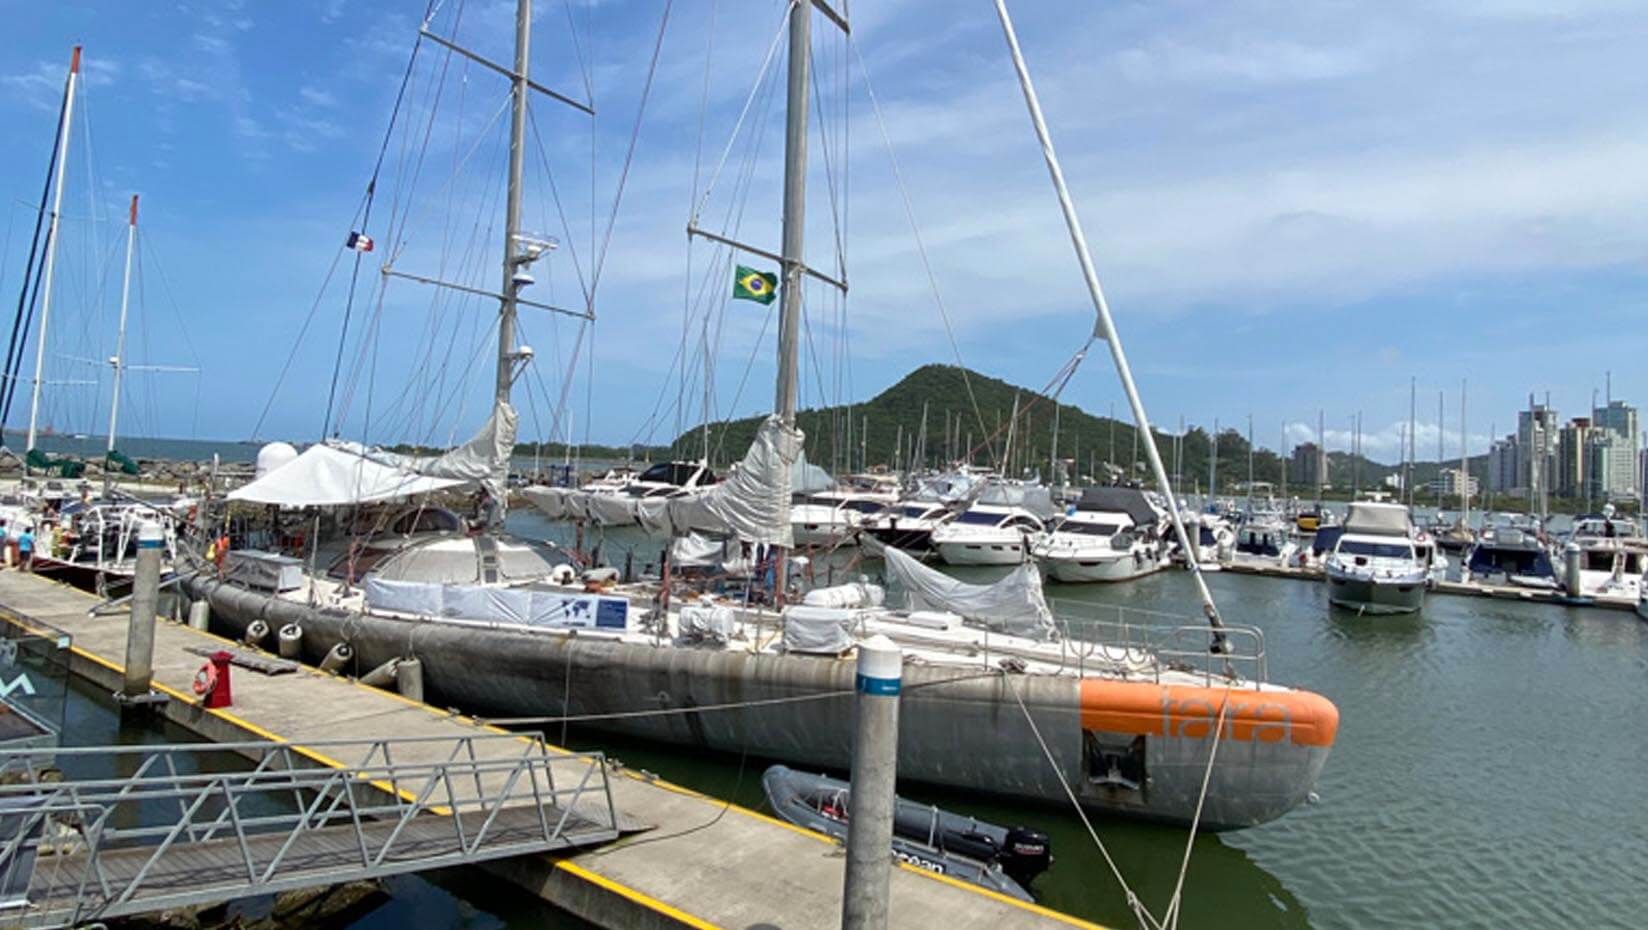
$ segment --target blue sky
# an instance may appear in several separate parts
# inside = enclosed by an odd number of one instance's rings
[[[1648,294],[1648,27],[1634,3],[1595,0],[1432,3],[1020,3],[1014,4],[1022,41],[1146,402],[1157,424],[1254,421],[1260,443],[1303,438],[1325,408],[1334,445],[1360,409],[1370,455],[1393,460],[1412,376],[1420,382],[1420,455],[1435,456],[1437,390],[1446,390],[1448,453],[1457,454],[1459,380],[1470,379],[1470,444],[1480,452],[1492,422],[1504,434],[1531,390],[1578,414],[1612,369],[1614,396],[1648,402],[1641,309]],[[308,440],[321,435],[353,255],[339,249],[356,216],[424,8],[423,0],[7,3],[8,51],[0,60],[0,188],[7,202],[0,298],[14,306],[70,45],[86,45],[85,133],[73,141],[48,380],[107,379],[73,360],[111,353],[124,201],[142,194],[143,283],[131,361],[201,366],[202,375],[134,375],[129,428],[144,433],[245,439],[269,404],[258,434]],[[534,77],[597,108],[595,119],[535,98],[527,225],[564,241],[538,269],[536,300],[577,307],[600,254],[593,349],[573,321],[527,310],[522,325],[538,356],[519,398],[525,439],[562,429],[598,442],[661,441],[701,416],[702,320],[709,318],[715,415],[756,413],[771,405],[771,330],[759,305],[726,302],[719,253],[682,235],[698,191],[703,227],[777,246],[782,109],[760,90],[781,77],[783,50],[757,85],[783,6],[773,0],[684,0],[672,8],[629,170],[624,168],[664,0],[543,1],[535,24]],[[954,361],[856,58],[868,71],[964,363],[1018,383],[1044,384],[1091,328],[1091,313],[989,3],[855,2],[855,53],[816,22],[817,109],[809,201],[809,261],[833,272],[841,241],[853,294],[843,310],[823,286],[808,285],[810,344],[804,402],[870,397],[917,364]],[[351,438],[447,442],[483,420],[492,371],[484,300],[463,303],[408,283],[379,290],[381,263],[495,289],[504,83],[425,44],[385,164],[369,230],[381,245],[362,265],[335,405]],[[502,61],[508,57],[513,2],[443,0],[430,26]],[[57,428],[100,432],[104,388],[52,384],[44,407]],[[1121,397],[1107,358],[1093,354],[1065,397],[1100,413]],[[689,380],[673,365],[687,329]],[[610,236],[605,232],[621,176],[625,186]]]

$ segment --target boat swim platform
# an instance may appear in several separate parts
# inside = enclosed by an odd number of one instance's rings
[[[612,928],[784,928],[838,928],[846,861],[840,844],[825,836],[638,771],[615,767],[606,779],[624,831],[652,828],[598,848],[566,853],[526,855],[477,865],[593,925]],[[260,740],[287,744],[317,765],[343,769],[360,764],[304,745],[354,740],[427,740],[433,753],[443,739],[481,746],[530,744],[536,740],[308,666],[288,674],[264,675],[235,665],[232,675],[233,707],[205,709],[191,690],[202,647],[247,649],[241,644],[160,617],[156,624],[152,687],[167,698],[154,712],[212,742],[231,743]],[[125,610],[91,616],[100,599],[65,584],[13,570],[0,571],[0,621],[29,629],[31,621],[71,636],[70,673],[112,693],[121,687],[128,621]],[[1026,928],[1099,927],[1086,921],[902,863],[895,864],[890,891],[890,927],[996,930],[1004,924]]]
[[[1600,595],[1575,598],[1560,590],[1546,590],[1507,585],[1493,585],[1474,582],[1441,581],[1430,584],[1429,593],[1440,595],[1482,597],[1525,602],[1629,611],[1635,611],[1638,605],[1634,599],[1621,596]],[[1235,561],[1220,564],[1220,572],[1307,581],[1322,581],[1326,576],[1321,568],[1274,565],[1250,561]]]

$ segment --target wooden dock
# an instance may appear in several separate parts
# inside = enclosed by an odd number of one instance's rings
[[[565,855],[521,856],[484,866],[556,906],[605,928],[743,928],[760,925],[790,929],[839,927],[845,860],[833,839],[640,773],[621,770],[609,778],[614,801],[624,819],[654,828],[596,850]],[[223,710],[205,710],[190,690],[201,659],[192,649],[235,645],[219,637],[162,619],[156,626],[153,687],[169,697],[157,712],[211,741],[230,742],[260,739],[301,745],[311,741],[398,736],[439,738],[503,732],[458,715],[307,667],[293,673],[269,676],[236,667],[232,680],[234,706]],[[120,687],[127,629],[127,615],[90,616],[96,597],[42,577],[0,570],[0,621],[27,627],[32,619],[72,635],[71,672],[113,692]],[[892,875],[891,925],[896,927],[995,930],[1006,923],[1016,927],[1094,927],[1090,923],[900,863]],[[344,767],[357,762],[305,750],[304,755],[323,766]]]

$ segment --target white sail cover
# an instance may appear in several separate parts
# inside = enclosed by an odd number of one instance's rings
[[[294,508],[351,505],[419,496],[471,483],[483,484],[496,502],[504,500],[509,454],[514,444],[517,416],[509,404],[499,404],[483,430],[467,443],[441,456],[420,457],[395,454],[349,442],[330,441],[310,447],[290,462],[229,493],[229,499]]]
[[[1033,564],[1025,563],[994,584],[980,585],[966,583],[927,566],[899,549],[888,546],[884,554],[887,576],[905,595],[907,609],[946,611],[994,629],[1025,636],[1046,637],[1055,632],[1053,617],[1044,597],[1040,572]]]
[[[673,498],[636,498],[625,495],[535,486],[522,491],[526,499],[551,519],[585,520],[606,525],[637,524],[654,536],[681,536],[691,533],[737,538],[752,543],[789,547],[793,545],[790,515],[792,470],[801,457],[804,435],[774,416],[764,422],[740,465],[723,481],[698,492]]]

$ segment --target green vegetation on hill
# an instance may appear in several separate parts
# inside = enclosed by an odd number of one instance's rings
[[[797,414],[798,425],[806,432],[808,459],[836,473],[908,460],[926,408],[925,464],[939,465],[949,449],[975,465],[995,465],[1003,450],[1016,397],[1021,417],[1014,439],[1013,472],[1036,468],[1049,476],[1055,415],[1053,402],[1036,390],[1016,385],[955,366],[934,364],[920,367],[864,404],[804,409]],[[1083,479],[1104,478],[1107,463],[1116,471],[1149,480],[1143,448],[1134,449],[1135,429],[1129,421],[1092,415],[1073,405],[1059,404],[1058,456],[1075,464],[1076,475]],[[1355,483],[1371,488],[1400,468],[1337,452],[1329,454],[1330,484],[1345,492]],[[1211,442],[1208,430],[1193,426],[1186,431],[1178,455],[1178,471],[1185,489],[1206,487]],[[1226,492],[1248,479],[1248,443],[1244,434],[1225,428],[1218,436],[1218,483]],[[718,465],[738,459],[749,445],[762,418],[753,417],[711,424],[711,443]],[[1254,453],[1253,479],[1281,486],[1284,459],[1261,445]],[[672,455],[696,458],[703,443],[701,430],[693,428],[670,445]],[[1156,442],[1170,473],[1175,469],[1174,436],[1157,429]],[[1421,463],[1415,468],[1420,482],[1436,475],[1436,463]],[[1473,474],[1485,466],[1480,456],[1472,464]],[[946,446],[946,422],[953,438]],[[851,444],[848,440],[848,416],[851,420]]]

